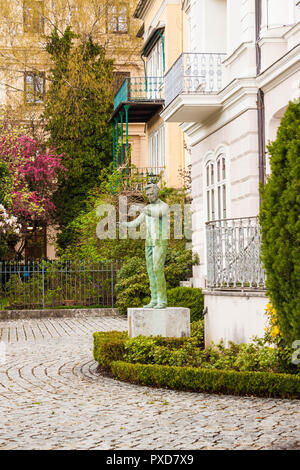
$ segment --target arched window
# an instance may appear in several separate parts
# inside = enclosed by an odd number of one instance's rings
[[[210,160],[206,163],[205,170],[206,199],[206,215],[207,221],[211,221],[221,219],[225,219],[227,216],[227,175],[226,156],[222,152],[215,160]]]
[[[218,219],[224,219],[227,217],[226,190],[226,159],[224,153],[218,156],[216,164],[217,166],[217,183],[216,181],[217,189],[217,215]]]
[[[214,161],[209,161],[206,165],[206,190],[207,212],[207,219],[208,221],[215,220],[215,165]]]

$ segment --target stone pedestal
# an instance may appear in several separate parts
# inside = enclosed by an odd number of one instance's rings
[[[177,337],[190,337],[190,309],[181,307],[169,307],[164,309],[142,308],[129,308],[127,312],[128,316],[128,333],[129,337],[134,337],[139,335],[150,336]]]

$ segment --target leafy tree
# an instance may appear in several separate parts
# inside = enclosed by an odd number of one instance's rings
[[[7,221],[6,225],[12,229],[12,225],[16,225],[17,231],[5,230],[7,244],[13,249],[18,241],[22,241],[18,249],[18,255],[22,253],[28,226],[32,226],[34,230],[38,227],[51,224],[55,218],[55,206],[53,202],[53,195],[57,186],[57,178],[60,172],[66,171],[61,162],[61,155],[56,154],[53,149],[44,150],[35,140],[27,136],[25,130],[20,127],[9,128],[5,123],[0,129],[0,171],[1,189],[0,196],[4,206],[2,210],[2,219]],[[16,237],[19,233],[20,228],[20,236]]]
[[[260,213],[260,220],[262,232],[262,258],[267,275],[267,284],[268,294],[273,306],[277,311],[279,327],[285,341],[289,343],[300,338],[300,102],[291,102],[288,107],[279,127],[276,140],[268,146],[272,173],[262,191],[262,203]]]
[[[44,116],[47,122],[47,129],[50,134],[49,143],[59,148],[64,154],[63,163],[69,171],[59,181],[59,185],[55,200],[58,210],[58,219],[62,233],[59,238],[60,247],[66,247],[72,239],[72,232],[66,229],[67,225],[85,208],[88,192],[97,185],[100,173],[111,162],[111,153],[112,131],[108,121],[112,108],[112,83],[113,64],[112,60],[106,58],[105,49],[89,38],[84,42],[74,43],[78,38],[68,27],[61,36],[55,28],[48,42],[47,51],[50,55],[54,65],[51,74],[51,85],[46,99]]]
[[[5,205],[6,205],[9,200],[10,196],[10,192],[12,184],[11,177],[9,171],[8,165],[2,161],[0,161],[0,204]]]

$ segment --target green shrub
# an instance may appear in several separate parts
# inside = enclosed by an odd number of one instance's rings
[[[116,291],[117,297],[117,301],[116,305],[120,313],[126,314],[127,308],[142,307],[144,298],[150,295],[149,283],[146,268],[146,264],[144,258],[133,257],[122,265],[122,267],[119,271],[117,277]]]
[[[196,321],[203,317],[204,299],[201,288],[183,287],[177,287],[168,290],[167,294],[168,302],[168,306],[173,307],[185,307],[190,309],[191,318],[191,322]]]
[[[126,314],[127,308],[142,307],[149,299],[150,293],[149,282],[146,268],[146,264],[144,256],[141,258],[136,256],[129,259],[123,263],[122,267],[118,273],[116,289],[117,297],[117,301],[116,305],[121,314]],[[165,274],[168,290],[179,285],[180,281],[188,279],[192,274],[192,266],[198,262],[197,257],[194,256],[190,250],[185,250],[181,251],[174,248],[169,248],[167,253],[165,267]],[[196,299],[197,294],[194,294],[193,301],[191,294],[184,297],[196,311],[198,305]],[[200,296],[198,293],[199,304],[200,306]],[[189,305],[180,305],[184,307]]]
[[[230,394],[237,395],[251,395],[267,397],[294,398],[300,399],[300,377],[294,375],[269,373],[263,372],[243,372],[223,370],[208,370],[199,368],[185,367],[174,367],[161,365],[143,364],[133,364],[121,361],[116,361],[111,363],[111,370],[114,377],[118,379],[144,385],[169,388],[173,389],[197,392]]]
[[[133,363],[138,363],[177,366],[184,367],[188,366],[209,369],[244,371],[256,371],[265,372],[299,374],[300,370],[300,365],[297,366],[291,363],[292,350],[287,351],[278,347],[272,348],[264,344],[263,339],[256,340],[249,344],[244,343],[236,344],[231,341],[226,349],[222,342],[204,349],[204,320],[192,323],[190,338],[166,338],[159,336],[146,337],[141,335],[130,339],[123,332],[119,337],[115,331],[111,337],[111,333],[101,333],[101,342],[105,341],[107,363],[114,360],[114,350],[116,337],[123,345],[121,350],[123,355],[118,355],[118,359]],[[119,352],[119,342],[116,346]],[[112,356],[108,357],[111,351]]]
[[[279,127],[276,140],[268,148],[270,155],[271,174],[262,192],[262,203],[260,213],[260,218],[262,238],[262,245],[261,249],[263,263],[266,271],[268,295],[274,308],[277,312],[280,330],[286,343],[291,346],[292,342],[300,338],[300,101],[290,103]]]
[[[172,353],[173,348],[180,348],[186,343],[186,338],[164,338],[159,336],[153,337],[154,336],[146,337],[141,335],[130,339],[125,342],[125,351],[124,360],[133,363],[152,363],[165,364],[169,363]]]
[[[124,346],[125,342],[128,337],[127,332],[112,331],[108,332],[95,332],[93,335],[94,340],[93,355],[94,359],[98,362],[99,365],[106,369],[109,369],[112,361],[115,360],[123,359],[125,352]]]
[[[221,344],[203,350],[203,320],[192,324],[192,336],[188,338],[179,338],[147,337],[141,336],[129,339],[126,332],[100,332],[94,333],[94,358],[101,366],[112,373],[116,378],[136,383],[147,385],[202,392],[225,393],[240,395],[251,395],[287,398],[300,398],[300,376],[296,374],[281,374],[280,359],[282,352],[277,348],[271,348],[263,345],[261,340],[248,344],[237,344],[231,343],[227,349]],[[293,372],[299,372],[299,367],[294,367]]]

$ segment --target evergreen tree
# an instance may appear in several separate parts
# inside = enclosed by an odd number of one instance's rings
[[[44,116],[50,136],[49,143],[59,149],[64,155],[62,162],[68,171],[59,181],[59,186],[55,197],[55,201],[58,212],[58,220],[61,232],[58,238],[58,242],[61,248],[67,247],[72,239],[72,232],[68,225],[85,207],[85,203],[89,191],[98,183],[101,170],[109,164],[111,160],[112,132],[108,120],[112,111],[113,93],[112,81],[113,73],[113,61],[106,58],[104,47],[94,43],[90,37],[85,41],[78,39],[69,26],[61,36],[56,29],[48,39],[47,51],[50,55],[54,65],[50,78],[51,84],[46,99]]]
[[[278,314],[279,326],[285,341],[289,344],[295,340],[300,339],[300,105],[299,101],[290,103],[280,125],[276,140],[268,148],[270,155],[271,175],[262,191],[262,204],[260,214],[260,219],[262,231],[262,257],[267,276],[267,286],[270,299]]]

